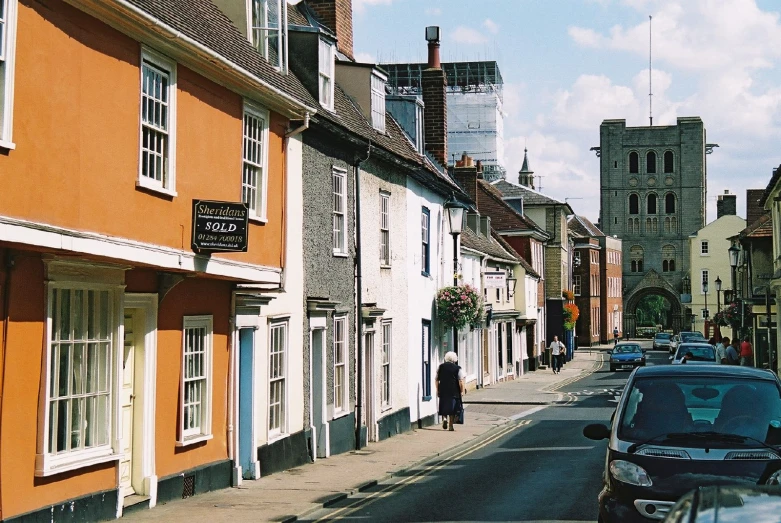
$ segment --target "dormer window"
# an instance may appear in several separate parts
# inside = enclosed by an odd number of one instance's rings
[[[286,3],[282,0],[251,0],[251,29],[250,34],[253,45],[270,64],[285,73],[287,69],[287,20]]]
[[[322,39],[319,42],[319,102],[325,109],[333,110],[334,106],[334,49],[334,45]]]
[[[371,76],[371,116],[372,126],[378,131],[385,133],[385,85],[387,78],[374,71]]]

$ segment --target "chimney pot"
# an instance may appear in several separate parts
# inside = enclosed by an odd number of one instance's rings
[[[434,68],[438,69],[441,68],[440,55],[439,51],[440,43],[440,28],[437,26],[428,26],[425,30],[426,39],[428,42],[428,68]]]

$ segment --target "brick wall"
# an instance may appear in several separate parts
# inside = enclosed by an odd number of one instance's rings
[[[354,59],[353,47],[352,4],[351,0],[308,0],[307,3],[312,8],[323,23],[336,34],[338,42],[337,46],[340,51],[352,59]]]
[[[421,76],[422,88],[422,94],[424,105],[424,127],[425,149],[442,165],[447,167],[447,156],[448,152],[447,143],[447,120],[446,79],[444,71],[440,68],[428,68],[423,71]]]

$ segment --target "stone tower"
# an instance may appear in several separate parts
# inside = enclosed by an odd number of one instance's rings
[[[527,187],[531,189],[535,189],[534,182],[534,172],[530,170],[529,166],[527,153],[527,149],[525,147],[524,152],[524,157],[521,170],[519,172],[519,185]]]
[[[706,133],[700,117],[679,117],[675,126],[627,127],[625,120],[604,120],[600,128],[600,146],[597,150],[600,157],[600,226],[607,235],[623,239],[624,332],[632,336],[636,334],[635,313],[637,305],[643,297],[654,294],[665,296],[672,306],[672,327],[676,332],[688,329],[690,318],[686,305],[690,284],[684,277],[689,273],[688,235],[705,226],[706,176]]]

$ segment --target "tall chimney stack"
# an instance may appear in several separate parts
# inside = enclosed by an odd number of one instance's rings
[[[337,47],[340,52],[354,60],[353,43],[352,8],[352,0],[307,0],[308,6],[315,12],[322,23],[334,32],[337,38]],[[286,7],[286,0],[282,5]]]
[[[725,190],[724,194],[718,195],[717,202],[717,219],[727,215],[736,215],[736,195],[729,193],[729,190]]]
[[[441,33],[439,26],[430,26],[425,28],[425,35],[428,42],[428,61],[427,68],[421,72],[422,95],[424,104],[424,126],[425,148],[442,166],[447,167],[447,121],[446,76],[441,67],[439,50]]]

